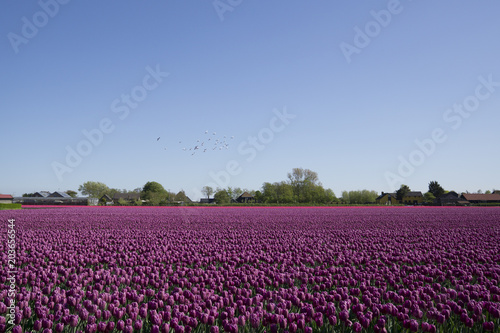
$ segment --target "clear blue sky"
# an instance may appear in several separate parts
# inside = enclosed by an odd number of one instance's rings
[[[0,193],[20,195],[26,192],[76,189],[86,181],[102,181],[110,187],[133,189],[155,180],[174,192],[184,189],[194,200],[200,196],[198,190],[208,183],[259,190],[263,182],[282,181],[295,166],[317,171],[322,184],[340,196],[343,190],[394,191],[400,182],[424,192],[430,180],[437,180],[446,190],[465,191],[500,189],[499,167],[500,117],[500,2],[492,0],[476,2],[436,1],[259,1],[65,1],[4,1],[0,3],[0,86],[1,134]],[[214,140],[227,141],[228,148],[212,150]],[[92,144],[82,132],[94,133]],[[188,149],[205,142],[194,154]],[[68,158],[68,150],[82,153]],[[101,137],[95,129],[108,131]],[[425,143],[420,148],[415,140]]]

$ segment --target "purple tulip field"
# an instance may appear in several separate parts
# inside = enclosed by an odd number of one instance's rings
[[[476,207],[268,208],[174,207],[168,208],[124,207],[65,207],[0,212],[4,235],[1,243],[2,267],[0,274],[0,332],[292,332],[500,332],[500,208]]]

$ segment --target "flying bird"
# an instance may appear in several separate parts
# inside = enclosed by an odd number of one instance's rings
[[[158,137],[157,140],[158,142],[160,139],[160,137]]]

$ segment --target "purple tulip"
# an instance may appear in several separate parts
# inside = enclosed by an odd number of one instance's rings
[[[491,321],[489,322],[483,322],[483,330],[486,331],[494,331],[495,327],[494,323]]]
[[[340,312],[339,315],[340,320],[344,321],[345,323],[348,320],[349,316],[349,312],[345,310],[344,310]]]
[[[104,332],[106,331],[107,323],[105,322],[99,322],[97,325],[97,331],[100,332]]]
[[[112,332],[114,329],[116,325],[115,326],[115,322],[111,321],[108,321],[105,330],[107,332]]]
[[[471,318],[467,318],[465,323],[466,327],[470,327],[469,328],[473,327],[474,323],[474,320]]]
[[[118,320],[116,324],[116,329],[119,331],[123,331],[125,327],[125,322],[122,320]]]
[[[62,323],[58,323],[55,328],[55,331],[58,333],[59,333],[63,332],[64,328],[64,324]]]
[[[419,323],[415,320],[410,320],[409,327],[412,332],[417,332],[419,328]]]
[[[42,327],[42,320],[35,320],[34,325],[34,327],[33,327],[35,331],[40,331]]]
[[[94,322],[93,324],[87,324],[85,331],[85,333],[95,333],[97,330],[97,326]]]
[[[45,328],[52,328],[53,324],[51,320],[47,319],[43,319],[42,322],[42,327]]]
[[[164,333],[168,333],[170,330],[170,325],[168,323],[164,323],[161,327],[161,332]]]
[[[134,329],[139,330],[141,330],[143,325],[142,320],[139,319],[135,321],[134,326],[133,324]]]

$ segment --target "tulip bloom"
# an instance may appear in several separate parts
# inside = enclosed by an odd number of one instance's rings
[[[483,325],[483,330],[488,331],[494,331],[495,326],[493,322],[491,321],[489,322],[484,322]]]

